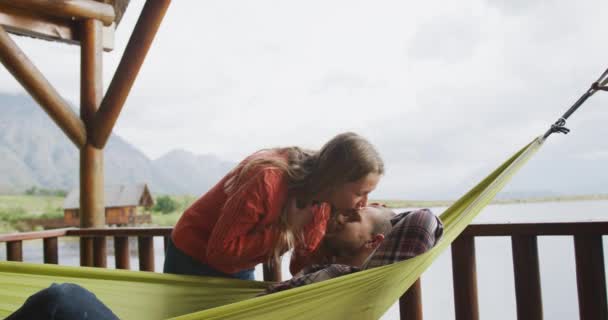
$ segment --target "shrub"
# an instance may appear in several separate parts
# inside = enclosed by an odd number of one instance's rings
[[[178,203],[173,199],[169,196],[160,196],[156,198],[156,203],[154,207],[153,208],[154,211],[160,212],[164,214],[168,214],[175,211],[178,207]]]

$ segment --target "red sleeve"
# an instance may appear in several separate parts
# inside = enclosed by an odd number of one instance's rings
[[[293,251],[290,262],[290,271],[293,276],[307,266],[314,264],[320,263],[326,258],[324,252],[322,252],[320,244],[324,236],[329,218],[331,209],[329,205],[325,203],[323,203],[313,210],[313,220],[307,225],[303,231],[303,235],[304,243],[297,243]]]
[[[273,249],[277,240],[278,230],[275,226],[279,218],[287,196],[287,183],[283,172],[275,168],[264,168],[237,190],[235,196],[229,197],[223,208],[219,218],[211,233],[206,252],[207,263],[213,267],[226,273],[234,273],[253,266],[266,258]]]

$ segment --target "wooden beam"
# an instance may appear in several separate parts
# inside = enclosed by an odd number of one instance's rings
[[[10,261],[19,261],[19,262],[23,261],[22,241],[18,240],[20,241],[11,241],[6,243],[7,260]]]
[[[81,117],[86,125],[88,134],[90,137],[93,119],[102,97],[102,63],[101,32],[101,23],[96,20],[87,20],[82,22],[83,41],[81,48]],[[105,225],[104,188],[103,161],[103,151],[96,148],[88,142],[80,149],[80,224],[81,228],[101,227]]]
[[[274,259],[263,264],[263,280],[265,281],[269,281],[278,282],[282,281],[281,264],[281,260],[283,260],[279,257],[278,259],[274,260]]]
[[[422,302],[421,293],[421,282],[420,277],[406,292],[399,300],[400,319],[405,320],[422,320],[423,318]]]
[[[139,267],[139,271],[154,271],[155,267],[154,258],[154,246],[153,237],[147,236],[138,236],[138,245]]]
[[[478,298],[477,289],[475,249],[474,237],[461,236],[454,241],[451,246],[454,290],[454,295],[456,320],[479,320]]]
[[[575,249],[576,269],[579,309],[579,315],[581,320],[608,319],[608,312],[603,248],[602,235],[576,235],[574,238]]]
[[[73,228],[65,228],[59,229],[40,231],[30,232],[19,232],[7,234],[0,234],[0,242],[5,242],[25,240],[32,240],[43,239],[48,238],[61,237],[66,235],[68,230],[77,230]]]
[[[73,20],[43,15],[33,12],[1,4],[0,5],[0,26],[4,27],[7,32],[22,36],[26,36],[51,41],[56,41],[69,44],[79,45],[81,40],[78,30],[78,22]],[[115,23],[110,26],[103,28],[103,46],[105,51],[111,51],[114,47],[114,41]]]
[[[87,138],[85,127],[83,123],[65,101],[19,48],[4,29],[0,26],[0,60],[4,65],[48,114],[78,148],[83,148]]]
[[[494,224],[471,224],[463,231],[462,236],[505,236],[522,235],[557,236],[563,235],[608,234],[608,221],[590,221],[588,222],[542,222],[536,223],[532,222],[522,223]]]
[[[49,238],[44,238],[43,241],[44,258],[43,259],[44,263],[49,264],[58,264],[58,238],[56,237],[53,237]]]
[[[46,15],[79,20],[90,19],[100,20],[104,25],[109,26],[114,22],[115,18],[114,8],[111,5],[100,2],[89,0],[21,0],[17,1],[13,0],[0,0],[0,4],[14,7]]]
[[[117,269],[123,269],[130,270],[130,263],[129,244],[128,237],[124,236],[115,236],[114,239],[115,264]]]
[[[101,149],[105,146],[131,89],[148,51],[159,28],[171,0],[148,0],[144,6],[124,52],[118,67],[97,113],[91,138],[93,145]]]
[[[517,309],[517,319],[522,320],[543,320],[543,314],[540,275],[539,262],[537,240],[536,236],[520,236],[513,236],[511,240],[512,244],[512,248]]]

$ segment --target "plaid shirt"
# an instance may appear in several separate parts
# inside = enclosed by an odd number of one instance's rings
[[[304,270],[304,274],[285,281],[270,285],[263,294],[267,294],[289,289],[353,273],[364,269],[368,269],[385,265],[412,258],[429,250],[437,243],[443,234],[443,223],[428,208],[401,213],[391,219],[392,229],[381,244],[374,252],[361,268],[341,264],[319,265],[314,265]]]

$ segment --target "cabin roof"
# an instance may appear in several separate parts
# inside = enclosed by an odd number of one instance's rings
[[[108,185],[104,187],[105,199],[104,203],[106,208],[132,206],[142,206],[147,208],[153,206],[153,199],[146,184],[142,183],[143,184],[126,184]],[[78,188],[75,188],[67,195],[64,201],[63,209],[80,209],[80,192]]]

